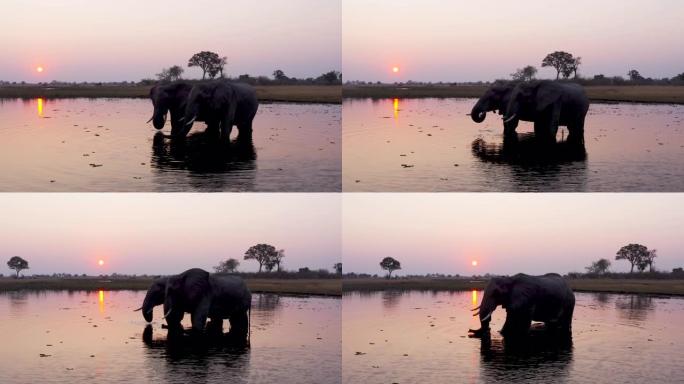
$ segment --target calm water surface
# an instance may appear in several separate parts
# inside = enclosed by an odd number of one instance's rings
[[[152,339],[143,340],[146,324],[139,312],[132,311],[141,305],[145,291],[54,292],[20,292],[0,293],[0,333],[3,339],[0,348],[0,383],[74,383],[79,382],[112,383],[333,383],[341,381],[340,352],[341,345],[340,326],[341,299],[310,297],[292,297],[269,294],[253,294],[251,348],[194,345],[190,343],[167,343],[165,330],[161,328],[161,307],[156,307],[152,327],[146,336]],[[190,327],[189,318],[187,314],[183,325]],[[224,332],[229,326],[224,321]]]
[[[0,191],[280,191],[306,191],[327,192],[341,190],[340,105],[274,103],[261,105],[254,121],[253,145],[240,146],[235,143],[228,149],[215,145],[203,135],[204,123],[195,124],[186,142],[173,142],[160,136],[151,124],[145,123],[152,114],[152,103],[146,99],[56,99],[8,100],[0,100],[1,126],[0,157],[3,167],[0,177]],[[162,131],[170,133],[170,122]]]
[[[345,191],[494,191],[507,192],[530,191],[663,191],[684,192],[684,106],[631,104],[591,104],[585,127],[586,152],[572,150],[560,143],[548,153],[541,154],[533,150],[532,123],[521,122],[518,128],[519,138],[517,143],[503,143],[501,117],[490,112],[483,123],[477,125],[467,116],[477,99],[346,99],[343,104],[343,187]],[[564,127],[559,132],[559,140],[568,134]]]
[[[479,328],[479,323],[469,310],[479,304],[482,292],[450,292],[387,291],[369,294],[350,293],[343,295],[342,351],[343,383],[418,383],[422,382],[487,383],[499,382],[554,383],[680,383],[684,374],[684,333],[679,329],[684,319],[684,298],[584,293],[576,293],[572,340],[564,344],[547,343],[543,337],[534,338],[526,344],[524,350],[505,349],[498,331],[505,321],[505,311],[500,308],[493,314],[491,344],[467,337],[468,328]]]

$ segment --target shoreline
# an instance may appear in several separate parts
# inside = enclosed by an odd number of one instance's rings
[[[108,290],[147,290],[155,278],[131,278],[114,279],[87,277],[83,278],[29,278],[17,279],[5,277],[0,279],[0,292],[6,292],[24,290],[40,291],[51,290],[87,291]],[[342,288],[341,279],[310,279],[244,278],[249,289],[254,293],[272,293],[294,295],[341,296]]]
[[[368,292],[388,290],[448,291],[458,291],[481,290],[485,288],[487,280],[483,279],[424,278],[394,279],[389,280],[382,278],[355,278],[342,280],[342,292]],[[670,279],[655,280],[651,279],[616,279],[601,278],[597,279],[566,279],[574,292],[586,292],[628,294],[642,294],[684,296],[684,280]]]
[[[31,98],[44,98],[48,99],[69,98],[148,98],[151,86],[53,86],[46,86],[28,85],[26,86],[0,86],[0,99]],[[254,86],[259,101],[264,103],[273,102],[340,104],[342,99],[342,87],[338,85],[272,85],[270,86]]]
[[[360,86],[356,85],[344,85],[342,89],[342,99],[383,98],[480,98],[489,87],[485,85],[461,85],[457,86],[441,85],[424,86],[412,85],[405,86],[383,85]],[[635,103],[658,104],[684,104],[684,86],[674,85],[624,85],[616,86],[591,85],[583,86],[590,101],[596,103]]]

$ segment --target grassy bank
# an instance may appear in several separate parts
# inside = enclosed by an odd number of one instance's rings
[[[344,85],[342,93],[344,98],[350,98],[446,98],[450,97],[459,98],[479,98],[486,90],[488,86],[465,85],[461,86],[395,86],[391,85],[369,86],[350,86]],[[630,102],[684,104],[684,86],[623,85],[625,86],[584,86],[588,96],[592,102]]]
[[[379,278],[360,278],[358,279],[345,279],[342,284],[344,292],[358,291],[403,290],[427,290],[448,291],[479,290],[485,287],[487,280],[479,280],[436,278],[387,279]],[[599,279],[568,279],[570,286],[577,292],[635,293],[673,295],[684,295],[684,280]]]
[[[93,278],[54,278],[26,279],[0,278],[0,291],[35,290],[147,290],[152,282],[153,278],[106,279],[91,277]],[[257,293],[274,293],[297,294],[326,295],[339,296],[341,292],[341,279],[275,279],[255,278],[245,280],[251,291]]]
[[[31,85],[32,86],[6,86],[0,87],[0,98],[76,98],[80,97],[91,98],[103,97],[108,98],[148,98],[151,86],[59,86],[55,87]],[[341,86],[307,85],[274,85],[272,86],[255,86],[257,96],[261,102],[296,102],[319,103],[341,103]]]

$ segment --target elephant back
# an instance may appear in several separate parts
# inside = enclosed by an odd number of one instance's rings
[[[218,313],[225,315],[233,313],[237,311],[243,311],[248,310],[251,306],[251,293],[242,278],[238,276],[223,274],[216,274],[211,276],[210,281],[212,296],[212,305],[211,312]]]

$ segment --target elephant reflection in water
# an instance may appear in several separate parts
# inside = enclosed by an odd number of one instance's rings
[[[186,170],[195,174],[223,174],[252,172],[256,171],[256,149],[251,141],[234,141],[228,144],[211,139],[211,132],[194,132],[182,140],[166,140],[164,134],[158,132],[153,139],[151,160],[153,168],[164,170]]]
[[[503,143],[489,143],[481,138],[474,140],[471,145],[473,155],[482,161],[487,162],[509,164],[529,165],[540,164],[559,164],[578,161],[585,161],[587,158],[587,153],[584,145],[566,141],[561,141],[553,144],[539,145],[539,139],[533,134],[528,133],[524,134],[515,134],[504,137]]]

